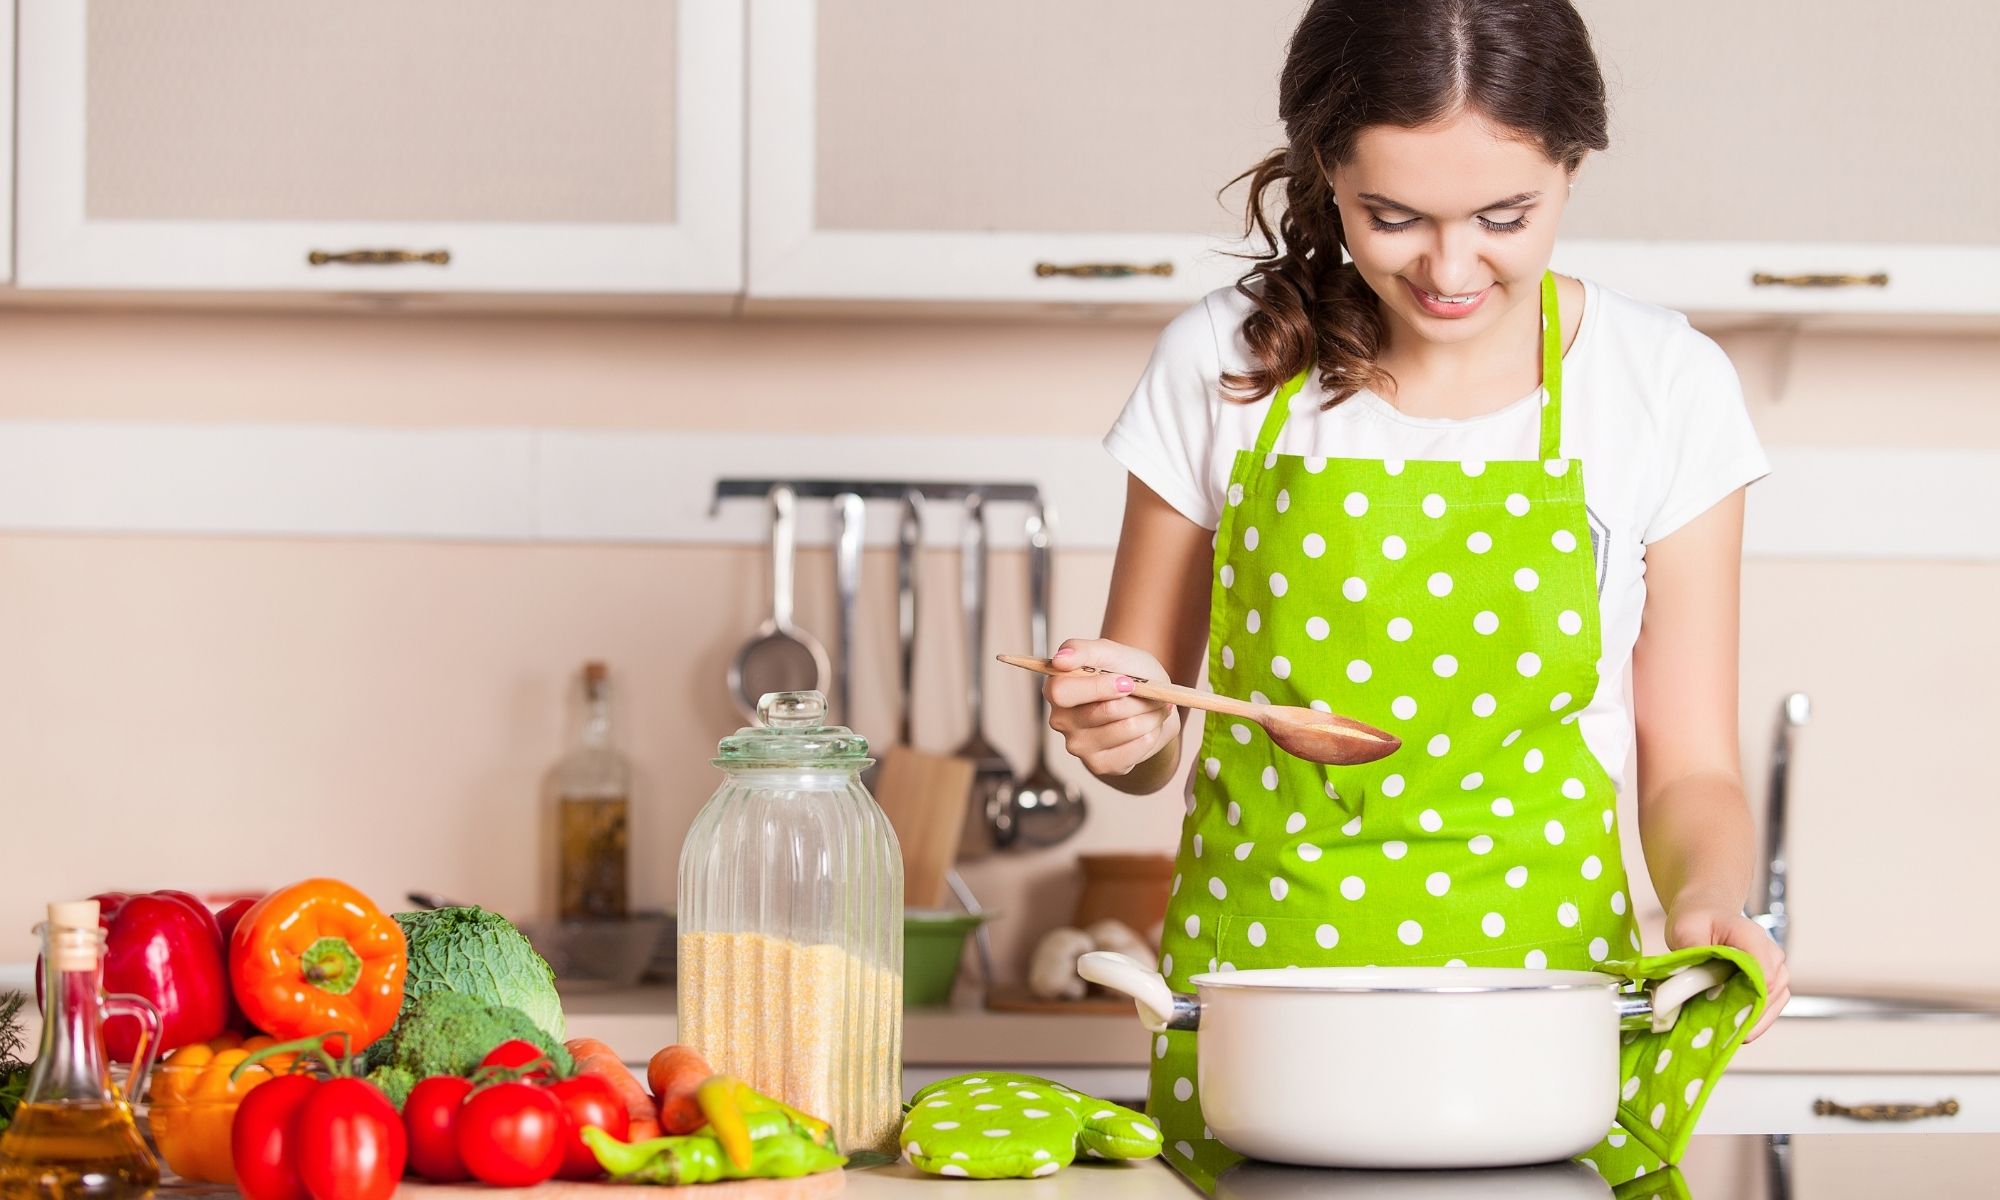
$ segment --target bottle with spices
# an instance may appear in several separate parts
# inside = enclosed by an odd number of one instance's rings
[[[564,920],[623,919],[628,915],[629,821],[630,768],[626,758],[611,745],[610,691],[605,663],[592,660],[583,667],[585,712],[578,745],[561,760],[556,770],[559,916]]]
[[[0,1142],[0,1195],[12,1200],[139,1200],[156,1190],[161,1177],[157,1163],[139,1133],[131,1108],[152,1064],[159,1043],[160,1017],[153,1005],[138,996],[106,996],[102,991],[105,933],[100,927],[97,900],[50,903],[47,922],[37,927],[43,943],[41,991],[44,1020],[39,1054],[30,1071],[23,1098]],[[142,1030],[124,1091],[110,1077],[103,1035],[104,1018],[113,1013],[133,1016]]]
[[[844,727],[826,725],[826,699],[815,691],[766,694],[758,705],[758,723],[723,739],[714,763],[727,777],[697,816],[682,850],[678,890],[678,973],[680,1040],[701,1052],[714,1068],[832,1124],[841,1149],[896,1152],[901,1110],[903,891],[901,853],[891,824],[859,780],[870,762],[865,739]]]

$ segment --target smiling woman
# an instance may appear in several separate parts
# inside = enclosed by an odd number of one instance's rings
[[[1191,781],[1160,970],[1177,992],[1198,975],[1247,968],[1351,966],[1611,970],[1641,954],[1616,814],[1634,737],[1645,854],[1675,949],[1727,946],[1770,983],[1766,1024],[1787,997],[1783,953],[1742,911],[1750,880],[1751,832],[1736,746],[1736,652],[1742,489],[1768,470],[1727,358],[1680,315],[1549,270],[1561,216],[1588,153],[1607,146],[1603,83],[1582,21],[1566,0],[1316,0],[1294,34],[1279,85],[1287,144],[1252,169],[1248,222],[1271,246],[1235,287],[1214,292],[1170,323],[1105,446],[1129,470],[1128,499],[1102,637],[1064,642],[1046,689],[1066,745],[1098,778],[1135,795],[1160,790],[1181,764],[1181,712],[1135,691],[1131,679],[1207,675],[1216,693],[1347,714],[1400,737],[1404,748],[1377,762],[1324,766],[1294,758],[1245,721],[1205,720]],[[1191,1033],[1167,1031],[1156,1046],[1150,1103],[1183,1158],[1209,1152]]]

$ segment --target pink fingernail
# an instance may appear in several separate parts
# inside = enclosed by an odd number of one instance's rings
[[[1133,680],[1129,677],[1119,676],[1115,682],[1115,686],[1118,691],[1122,693],[1128,693],[1132,691],[1135,685]]]
[[[1062,647],[1056,651],[1053,657],[1059,659],[1073,656],[1075,652],[1072,647]]]

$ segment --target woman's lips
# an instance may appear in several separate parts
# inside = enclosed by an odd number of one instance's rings
[[[1435,299],[1434,295],[1405,278],[1404,283],[1420,307],[1429,315],[1444,319],[1458,319],[1468,316],[1482,307],[1485,300],[1492,290],[1490,286],[1472,294],[1469,300],[1446,301]]]

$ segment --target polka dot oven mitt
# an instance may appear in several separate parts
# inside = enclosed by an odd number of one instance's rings
[[[1677,1163],[1686,1150],[1708,1096],[1765,1007],[1768,995],[1760,967],[1752,957],[1729,946],[1694,947],[1655,957],[1605,964],[1603,970],[1637,980],[1659,981],[1691,965],[1722,959],[1738,969],[1723,983],[1696,994],[1683,1005],[1672,1028],[1664,1032],[1626,1031],[1622,1036],[1619,1123],[1634,1139],[1669,1163]]]
[[[989,1073],[953,1077],[919,1090],[907,1107],[900,1137],[901,1147],[915,1167],[930,1174],[980,1179],[1037,1177],[1051,1174],[1072,1163],[1079,1153],[1105,1159],[1143,1159],[1158,1154],[1162,1143],[1158,1126],[1143,1113],[1083,1094],[1046,1079],[1023,1074]]]

